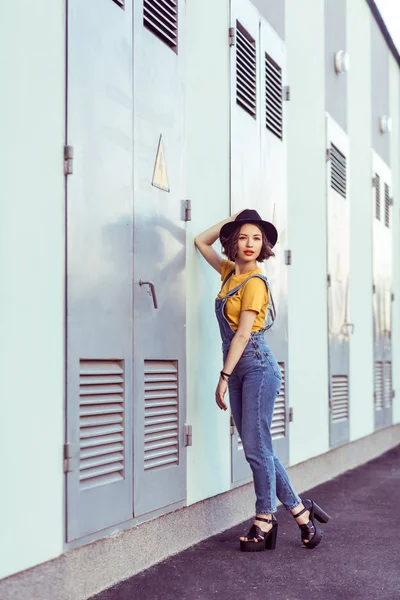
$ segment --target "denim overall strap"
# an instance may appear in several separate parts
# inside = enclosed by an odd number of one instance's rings
[[[257,332],[251,332],[250,344],[254,342],[254,338],[261,336],[271,327],[275,319],[275,308],[270,290],[268,278],[261,274],[254,274],[249,277],[239,285],[228,292],[224,298],[217,298],[215,304],[215,310],[222,338],[223,346],[229,345],[235,333],[232,328],[225,315],[225,305],[227,300],[234,295],[253,277],[257,277],[263,280],[267,288],[269,300],[268,307],[268,315],[270,318],[271,322]],[[231,271],[223,281],[222,288],[226,282],[232,275],[235,271]]]
[[[252,278],[258,278],[262,280],[265,284],[267,288],[269,301],[268,306],[266,318],[266,323],[269,319],[270,322],[257,332],[253,332],[251,335],[264,333],[266,331],[270,329],[275,321],[276,313],[275,307],[268,279],[265,275],[259,274],[253,274],[243,282],[239,285],[230,291],[226,295],[226,299],[234,295]]]
[[[229,346],[235,334],[230,325],[225,315],[225,306],[227,299],[226,297],[224,298],[216,298],[215,303],[215,311],[220,331],[223,346]]]
[[[266,323],[269,318],[270,322],[259,332],[264,332],[270,329],[275,321],[276,315],[276,310],[268,278],[261,274],[255,274],[250,277],[243,283],[245,283],[253,277],[257,277],[263,280],[266,285],[268,293],[268,305],[266,319]],[[239,288],[240,289],[241,285]]]

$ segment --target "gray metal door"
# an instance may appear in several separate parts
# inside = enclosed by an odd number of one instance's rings
[[[392,424],[392,399],[393,395],[392,382],[392,253],[392,200],[390,195],[391,179],[391,173],[388,167],[377,154],[373,152],[373,185],[372,201],[373,235],[373,308],[374,330],[374,389],[375,423],[376,428],[384,427]]]
[[[279,241],[275,249],[276,257],[268,262],[265,271],[269,278],[277,311],[277,318],[273,327],[265,336],[281,367],[283,377],[281,390],[275,404],[272,431],[275,450],[283,463],[288,464],[289,458],[287,373],[288,342],[287,303],[287,275],[285,263],[285,252],[287,240],[286,215],[286,145],[284,131],[284,111],[283,94],[285,79],[285,47],[283,42],[249,0],[231,0],[231,37],[233,44],[231,54],[231,209],[233,213],[244,208],[256,208],[264,218],[274,221],[279,231]],[[232,444],[232,482],[236,483],[251,478],[251,472],[244,456],[243,448],[235,427],[231,422]]]
[[[67,27],[68,52],[66,141],[70,147],[66,152],[66,171],[73,171],[66,178],[67,302],[67,417],[65,459],[67,491],[67,542],[129,519],[132,515],[131,371],[132,357],[132,162],[131,16],[128,4],[124,12],[113,0],[68,0]]]
[[[133,374],[134,425],[134,515],[142,515],[163,507],[184,503],[186,496],[186,458],[185,435],[186,393],[186,298],[185,275],[186,237],[183,202],[185,198],[185,173],[184,156],[185,134],[184,54],[183,35],[185,2],[134,2],[134,237],[134,351]]]
[[[330,446],[336,446],[349,440],[349,337],[353,327],[349,320],[349,301],[348,296],[350,257],[349,249],[350,241],[349,214],[349,189],[347,181],[349,166],[348,139],[346,135],[331,117],[327,116],[327,229],[328,247],[327,251],[328,269],[328,334],[329,374]]]
[[[266,273],[270,281],[277,315],[273,327],[266,333],[266,340],[276,357],[281,369],[282,377],[281,389],[275,403],[272,430],[275,451],[283,464],[289,464],[289,427],[288,382],[287,377],[288,365],[288,279],[285,252],[288,248],[287,227],[287,180],[285,114],[284,90],[286,85],[285,44],[265,20],[261,18],[260,27],[260,58],[261,80],[260,111],[261,146],[261,198],[260,207],[261,213],[275,224],[279,233],[279,241],[274,249],[275,257],[266,263]]]

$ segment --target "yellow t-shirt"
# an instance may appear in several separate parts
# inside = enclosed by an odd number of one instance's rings
[[[266,285],[264,281],[257,277],[251,279],[233,296],[227,299],[225,306],[225,315],[233,330],[237,331],[241,310],[254,310],[257,314],[252,329],[253,332],[258,331],[264,327],[266,312],[268,305],[268,293]],[[252,275],[262,273],[261,268],[257,268],[247,273],[239,275],[231,275],[219,293],[217,298],[224,298],[227,293],[242,283]],[[221,266],[221,282],[235,268],[235,264],[228,260],[223,260]]]

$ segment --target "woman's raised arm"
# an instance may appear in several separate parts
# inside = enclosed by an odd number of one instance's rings
[[[227,223],[235,220],[237,216],[241,211],[209,228],[195,237],[194,242],[196,246],[206,260],[216,271],[221,272],[221,264],[223,259],[220,255],[212,246],[218,238],[223,225]]]

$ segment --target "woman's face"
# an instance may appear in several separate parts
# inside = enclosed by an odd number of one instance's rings
[[[236,261],[247,263],[257,260],[262,248],[262,234],[260,229],[255,224],[246,224],[241,227],[238,239]]]

